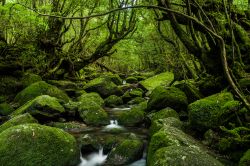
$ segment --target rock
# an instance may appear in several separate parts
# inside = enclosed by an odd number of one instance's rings
[[[102,97],[107,97],[111,95],[115,95],[119,96],[123,93],[122,92],[118,87],[117,85],[113,83],[110,79],[101,77],[94,79],[90,81],[85,85],[84,89],[88,92],[95,92],[99,93]]]
[[[239,102],[237,101],[233,101],[233,96],[232,94],[227,92],[222,92],[224,93],[219,93],[202,99],[194,102],[192,103],[188,106],[189,120],[190,126],[196,129],[201,131],[205,131],[211,128],[216,128],[228,121],[231,116],[229,116],[232,112],[236,111],[239,107]]]
[[[162,108],[170,107],[174,109],[179,112],[179,111],[186,110],[188,103],[187,98],[184,92],[183,93],[180,89],[173,87],[171,87],[165,88],[161,86],[159,86],[153,90],[150,96],[150,98],[148,102],[148,111],[157,110],[164,109]]]
[[[0,106],[0,115],[6,116],[12,113],[14,110],[10,104],[6,103],[1,103]]]
[[[142,97],[143,95],[143,90],[139,88],[134,88],[136,89],[132,89],[129,91],[129,95],[132,97]]]
[[[106,77],[110,79],[111,81],[117,85],[122,85],[122,80],[118,74],[109,73],[105,73],[102,77]]]
[[[78,96],[78,101],[83,104],[80,105],[88,104],[88,102],[94,102],[100,106],[103,106],[104,105],[104,101],[100,95],[97,93],[94,92],[90,93],[86,93],[82,94],[79,98]]]
[[[107,158],[107,164],[118,165],[122,165],[129,164],[141,158],[143,153],[143,142],[139,140],[131,140],[127,139],[123,141],[118,145],[114,148],[112,150],[109,154]]]
[[[26,114],[19,115],[7,121],[1,125],[0,126],[0,133],[5,130],[11,127],[22,124],[31,123],[38,123],[38,121],[32,117],[29,113],[24,113]]]
[[[67,131],[73,131],[78,130],[78,131],[86,128],[86,125],[82,123],[71,121],[73,122],[51,122],[48,124],[46,125],[53,127],[59,128],[64,130]]]
[[[91,125],[99,126],[101,125],[105,125],[109,124],[109,120],[108,115],[105,110],[102,109],[100,105],[99,105],[93,101],[89,101],[88,103],[84,103],[80,104],[78,111],[80,115],[80,116],[86,124]]]
[[[109,96],[109,97],[105,99],[105,106],[110,107],[115,107],[119,105],[122,105],[123,103],[123,101],[121,97],[114,95],[113,95]]]
[[[184,81],[176,82],[174,83],[174,87],[178,88],[183,91],[186,95],[188,100],[188,103],[191,103],[202,98],[203,98],[203,96],[199,91],[199,90],[196,86],[192,80],[182,80]]]
[[[132,105],[138,104],[146,101],[147,100],[141,97],[136,97],[134,98],[127,103],[127,104]]]
[[[21,80],[21,84],[22,82],[23,87],[26,87],[36,82],[41,81],[42,81],[42,78],[38,75],[31,73],[26,73],[22,76]]]
[[[160,119],[152,121],[151,125],[149,129],[149,135],[152,136],[162,128],[167,125],[168,126],[174,127],[181,130],[183,128],[183,124],[178,118],[172,117],[167,117],[169,118]]]
[[[34,83],[29,86],[17,94],[14,100],[14,102],[19,103],[17,104],[22,105],[38,96],[44,95],[48,95],[52,97],[55,97],[65,102],[68,102],[70,99],[67,95],[66,93],[54,86],[46,83],[47,82],[41,81]]]
[[[239,164],[239,166],[249,166],[250,164],[250,149],[248,150],[247,150],[241,158]]]
[[[197,166],[223,166],[223,164],[221,163],[213,157],[204,152],[198,150],[194,148],[190,147],[178,146],[174,145],[172,146],[164,147],[157,150],[153,157],[151,162],[150,162],[149,166],[190,166],[188,165]]]
[[[176,117],[174,118],[179,119],[179,116],[177,112],[173,109],[169,107],[165,108],[157,112],[151,113],[148,115],[148,118],[152,121],[159,120],[157,119],[162,119],[170,117]]]
[[[119,115],[118,120],[119,124],[127,126],[135,126],[142,123],[144,120],[145,114],[144,110],[145,112],[146,106],[146,102],[143,102],[138,105],[133,107],[129,110],[123,112]]]
[[[19,165],[32,166],[36,165],[39,166],[51,165],[56,166],[73,166],[78,163],[80,158],[79,154],[80,154],[75,138],[69,134],[59,129],[45,126],[37,124],[23,124],[25,125],[20,125],[9,128],[4,131],[0,133],[0,161],[1,165],[8,166],[15,166]]]
[[[138,82],[137,78],[136,78],[132,76],[131,76],[127,78],[126,77],[126,82],[131,84],[136,83]]]
[[[63,90],[68,89],[78,89],[78,88],[77,84],[71,81],[67,80],[48,80],[48,83],[57,87]]]
[[[39,96],[20,107],[11,114],[11,116],[15,116],[26,113],[26,112],[31,114],[33,116],[40,121],[46,121],[50,119],[58,118],[61,114],[65,112],[64,108],[59,102],[57,98],[46,95],[41,95],[43,96]]]
[[[143,87],[149,91],[152,91],[157,87],[161,85],[166,86],[170,85],[170,84],[174,79],[174,74],[170,72],[165,72],[160,74],[159,74],[142,81],[140,83]]]

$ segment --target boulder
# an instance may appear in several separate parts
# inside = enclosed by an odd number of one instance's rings
[[[42,78],[38,75],[31,73],[26,73],[22,76],[21,80],[21,84],[22,82],[23,87],[26,87],[36,82],[41,81],[42,81]]]
[[[37,119],[42,121],[44,120],[46,121],[50,119],[58,118],[61,114],[65,112],[65,111],[64,107],[60,104],[57,98],[46,95],[41,95],[43,96],[39,96],[32,100],[27,102],[27,103],[20,107],[11,114],[11,116],[15,116],[26,113],[26,112],[29,113]]]
[[[141,97],[136,97],[132,99],[126,104],[133,105],[135,105],[146,101],[147,100]]]
[[[122,85],[122,80],[118,74],[109,73],[105,73],[102,77],[106,77],[110,79],[111,81],[117,85]]]
[[[154,89],[149,97],[150,97],[149,101],[148,102],[148,111],[157,110],[164,109],[162,108],[170,107],[174,109],[179,112],[183,110],[186,110],[188,103],[187,98],[184,92],[183,93],[180,89],[173,87],[169,87],[165,88],[161,86],[158,86],[158,87]]]
[[[109,96],[109,97],[105,99],[105,106],[110,107],[115,107],[123,104],[123,101],[121,97],[114,95],[113,95]]]
[[[14,109],[10,104],[6,103],[1,103],[0,106],[0,115],[6,116],[10,114],[14,111]]]
[[[155,112],[148,114],[147,118],[148,117],[151,121],[159,120],[157,119],[162,119],[170,117],[176,117],[174,118],[179,119],[179,116],[177,112],[173,109],[169,107],[168,107],[166,108],[165,108],[157,112]]]
[[[39,166],[46,166],[50,165],[57,166],[73,166],[78,164],[80,158],[79,154],[80,154],[75,138],[71,135],[65,132],[60,129],[49,127],[37,124],[24,124],[9,128],[0,133],[0,161],[1,165],[8,166],[15,166],[19,165],[32,166],[36,165]]]
[[[191,147],[187,147],[174,145],[172,146],[164,147],[157,150],[155,153],[149,166],[190,166],[188,165],[197,166],[223,166],[223,164],[221,163],[216,159],[212,156],[204,152]]]
[[[138,82],[137,78],[136,78],[132,76],[126,78],[126,82],[131,84],[136,83]]]
[[[231,93],[227,92],[223,92],[223,93],[214,94],[214,95],[196,101],[192,103],[188,106],[189,120],[189,122],[190,126],[196,129],[201,131],[205,131],[211,128],[216,128],[228,121],[231,116],[229,116],[230,114],[238,109],[240,104],[238,101],[234,101],[233,99],[233,95]]]
[[[157,87],[161,85],[165,86],[169,86],[170,84],[174,79],[174,74],[170,72],[164,72],[149,78],[140,82],[140,83],[146,90],[151,91],[152,91]]]
[[[1,125],[0,126],[0,133],[5,130],[11,127],[22,124],[31,123],[38,123],[37,120],[32,117],[29,113],[24,113],[26,114],[19,115],[7,121]]]
[[[65,102],[68,102],[70,99],[67,95],[66,93],[59,89],[55,86],[48,84],[47,83],[43,81],[39,81],[39,82],[34,83],[27,87],[17,94],[14,100],[14,102],[18,103],[20,106],[24,104],[30,100],[34,99],[35,97],[43,95],[47,95],[58,98],[59,99]]]
[[[114,148],[112,150],[108,155],[107,160],[107,164],[118,165],[124,165],[129,164],[141,158],[143,154],[143,142],[139,140],[133,140],[127,139],[123,141]]]
[[[67,80],[48,80],[48,83],[57,87],[63,90],[68,89],[78,89],[78,88],[77,84],[71,81]]]
[[[113,83],[110,79],[102,77],[98,77],[100,78],[96,78],[88,82],[84,87],[84,89],[88,92],[95,92],[99,93],[102,97],[107,97],[111,95],[116,95],[120,96],[122,93],[122,92],[118,87],[117,85]]]
[[[86,93],[82,94],[79,98],[78,96],[78,101],[82,104],[80,105],[88,104],[88,102],[94,102],[100,106],[103,106],[104,105],[104,101],[101,96],[97,93],[93,92],[89,93]]]

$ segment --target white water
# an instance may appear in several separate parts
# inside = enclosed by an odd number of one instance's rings
[[[131,110],[131,108],[112,108],[111,111],[124,111]]]
[[[96,152],[91,154],[86,157],[88,158],[83,158],[81,153],[80,157],[81,163],[77,166],[98,166],[102,164],[106,161],[107,155],[104,155],[103,152],[103,148],[101,148],[98,153]]]
[[[110,120],[110,124],[104,127],[106,128],[103,129],[116,129],[114,128],[118,129],[122,129],[123,127],[119,125],[118,126],[118,121],[116,120]]]
[[[123,80],[122,83],[124,86],[126,84],[126,80]]]

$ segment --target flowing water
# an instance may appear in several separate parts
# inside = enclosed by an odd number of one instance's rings
[[[81,153],[80,157],[81,163],[77,166],[97,166],[102,164],[105,163],[107,156],[108,155],[104,155],[103,152],[103,148],[101,148],[100,147],[99,152],[96,152],[92,153],[89,155],[85,157],[83,157]]]

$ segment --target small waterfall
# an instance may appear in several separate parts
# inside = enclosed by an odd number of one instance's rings
[[[103,148],[100,148],[98,153],[96,152],[89,155],[85,158],[82,157],[82,153],[80,156],[81,163],[77,166],[98,166],[102,164],[106,161],[107,155],[104,155],[103,152]]]
[[[124,86],[126,84],[126,80],[123,80],[122,83]]]
[[[106,126],[105,126],[104,130],[107,129],[114,129],[115,128],[120,129],[124,128],[122,126],[118,125],[118,121],[116,120],[110,120],[110,124]]]

